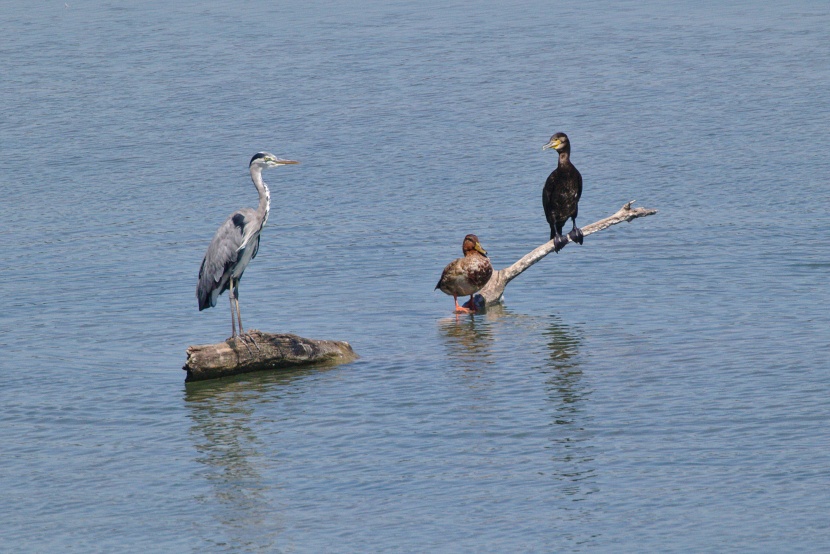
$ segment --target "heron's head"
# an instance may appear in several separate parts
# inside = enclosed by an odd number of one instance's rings
[[[477,236],[473,234],[468,234],[464,239],[462,246],[462,249],[465,256],[469,253],[478,252],[486,257],[487,257],[487,253],[481,245]]]
[[[261,169],[285,165],[298,164],[298,161],[283,159],[279,158],[268,152],[259,152],[252,157],[249,166],[249,168],[257,167]]]
[[[543,150],[552,148],[559,152],[568,151],[570,150],[569,141],[567,135],[560,132],[555,134],[551,137],[549,142],[543,146]]]

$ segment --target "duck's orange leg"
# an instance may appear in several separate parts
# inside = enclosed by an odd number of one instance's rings
[[[477,309],[474,298],[474,295],[471,295],[470,300],[463,305],[462,310],[463,308],[466,312],[473,313],[477,313]]]
[[[457,295],[452,295],[454,296],[455,306],[455,312],[458,313],[469,313],[472,311],[459,305],[457,299]]]

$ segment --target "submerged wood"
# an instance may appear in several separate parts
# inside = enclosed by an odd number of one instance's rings
[[[483,310],[502,301],[504,291],[507,285],[516,277],[549,254],[554,251],[554,241],[552,240],[539,246],[508,267],[494,272],[487,284],[474,296],[477,310]],[[626,204],[613,215],[581,228],[584,237],[617,224],[657,213],[657,209],[641,208],[632,208],[631,205],[636,201],[632,200]],[[565,245],[573,241],[566,234],[567,241]],[[469,307],[469,300],[464,307]]]
[[[252,330],[245,334],[245,340],[238,337],[214,344],[191,346],[187,348],[187,360],[183,369],[187,371],[186,382],[210,379],[231,375],[269,369],[281,369],[317,363],[343,363],[352,361],[358,358],[349,343],[341,341],[317,340],[304,338],[293,334],[273,334]]]

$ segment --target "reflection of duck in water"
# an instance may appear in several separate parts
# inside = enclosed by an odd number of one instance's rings
[[[480,360],[489,356],[493,340],[491,325],[474,318],[460,321],[456,318],[447,318],[439,322],[440,328],[450,349],[450,357],[468,360]]]
[[[504,324],[508,324],[516,316],[501,305],[495,305],[484,313],[482,317],[461,319],[452,316],[440,319],[438,323],[438,329],[446,347],[448,359],[458,363],[466,371],[477,371],[489,364],[495,363],[495,357],[499,353],[494,351],[495,339]]]
[[[462,245],[463,257],[455,260],[446,266],[438,283],[435,288],[455,298],[455,313],[476,312],[473,295],[481,289],[489,280],[493,273],[493,269],[486,252],[481,245],[476,235],[468,234],[465,238]],[[459,306],[457,297],[470,295],[470,309]]]

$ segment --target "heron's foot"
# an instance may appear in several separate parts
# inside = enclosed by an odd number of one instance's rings
[[[251,342],[255,347],[258,352],[262,352],[258,344],[252,335],[249,332],[245,334],[245,338],[250,340]]]
[[[243,338],[242,342],[248,351],[249,354],[253,359],[254,355],[254,354],[250,347],[248,346],[247,341],[246,342]]]
[[[253,352],[245,339],[245,335],[239,334],[232,336],[227,339],[227,342],[232,342],[235,347],[238,341],[242,343],[248,351],[251,357],[255,357],[254,356]]]
[[[584,236],[582,231],[578,227],[574,227],[567,235],[570,239],[572,241],[582,245]]]
[[[558,253],[565,245],[569,242],[567,237],[568,236],[564,237],[560,235],[556,235],[553,240],[554,240],[554,252]]]

